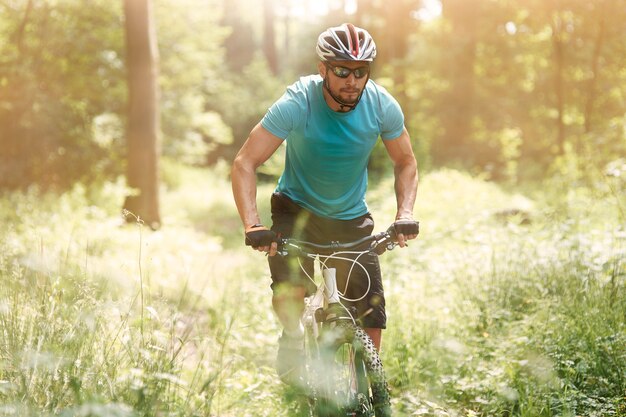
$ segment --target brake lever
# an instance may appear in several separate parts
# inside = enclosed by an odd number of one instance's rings
[[[385,251],[389,250],[393,250],[398,244],[394,240],[389,232],[385,232],[381,239],[377,239],[372,245],[373,251],[379,255],[382,255]]]
[[[285,257],[290,253],[286,247],[288,245],[288,241],[286,239],[282,239],[278,241],[277,255]]]

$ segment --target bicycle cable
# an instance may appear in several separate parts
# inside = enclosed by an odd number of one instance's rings
[[[352,264],[348,272],[343,292],[338,290],[340,298],[349,302],[357,302],[363,300],[367,295],[371,287],[371,278],[369,272],[366,267],[357,260],[361,257],[369,252],[367,251],[341,251],[328,256],[322,255],[325,259],[323,262],[320,258],[320,264],[327,268],[326,262],[333,259],[346,261]],[[347,291],[355,264],[357,265],[362,269],[366,276],[368,285],[366,290],[362,296],[353,299],[349,298],[344,295]],[[354,259],[347,257],[336,256],[340,254],[352,255],[357,254],[359,255]]]
[[[342,300],[347,302],[354,303],[363,300],[369,292],[371,287],[371,277],[368,271],[363,264],[358,261],[360,257],[368,253],[370,251],[342,251],[334,253],[331,255],[307,254],[306,256],[312,259],[317,259],[319,262],[321,267],[327,269],[330,267],[326,264],[330,260],[346,261],[352,264],[348,272],[345,285],[343,292],[337,289],[338,294],[340,299],[339,303],[353,322],[356,324],[356,320],[348,308],[343,304]],[[344,295],[348,288],[353,269],[356,264],[364,271],[367,281],[367,288],[362,296],[353,299],[349,298]],[[311,282],[317,286],[317,285],[314,279],[304,267],[300,258],[298,256],[297,260],[300,268]],[[350,255],[358,255],[354,259],[352,258],[340,256],[341,254]],[[324,289],[325,284],[324,280],[320,285],[320,289]]]

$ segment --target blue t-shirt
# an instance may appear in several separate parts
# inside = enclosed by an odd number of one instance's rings
[[[322,217],[345,220],[356,218],[369,212],[364,198],[367,187],[367,168],[369,157],[379,137],[385,140],[399,138],[404,128],[404,118],[398,102],[383,88],[370,79],[355,110],[343,113],[332,111],[323,98],[323,81],[320,75],[305,76],[289,87],[283,96],[269,108],[261,123],[264,128],[279,138],[286,140],[286,155],[284,171],[278,182],[276,190],[284,194],[301,206]]]

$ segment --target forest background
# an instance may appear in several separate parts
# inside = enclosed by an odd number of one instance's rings
[[[427,230],[407,254],[394,253],[384,265],[390,276],[398,275],[389,297],[400,305],[383,354],[394,392],[394,406],[399,415],[523,415],[527,416],[626,415],[625,199],[626,181],[626,0],[344,0],[340,1],[218,0],[0,0],[0,279],[0,415],[161,415],[287,415],[293,412],[268,367],[273,346],[277,332],[267,297],[253,277],[265,275],[264,262],[241,248],[240,226],[228,185],[228,166],[247,135],[289,83],[316,70],[315,40],[322,29],[348,21],[368,29],[379,46],[371,77],[390,91],[401,103],[423,178],[415,213]],[[376,147],[369,167],[371,207],[381,222],[392,221],[391,168],[383,147]],[[283,164],[281,151],[260,169],[261,189],[268,196]],[[239,312],[224,299],[244,295],[251,305]],[[124,207],[127,219],[141,226],[130,230],[115,222]],[[407,292],[420,295],[421,307],[405,306]],[[255,311],[268,311],[258,323]],[[137,205],[136,196],[150,196]]]

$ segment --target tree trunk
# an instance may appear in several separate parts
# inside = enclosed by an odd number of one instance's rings
[[[557,10],[554,17],[551,22],[552,34],[553,52],[555,64],[554,68],[554,86],[556,99],[557,115],[557,147],[559,156],[565,154],[565,135],[564,112],[565,101],[564,92],[564,51],[562,35],[563,28],[562,27],[563,23],[558,10]]]
[[[411,17],[411,11],[417,6],[413,0],[397,0],[394,2],[389,2],[381,12],[385,18],[384,36],[381,37],[384,44],[381,43],[382,50],[380,51],[382,59],[386,64],[397,60],[402,60],[406,59],[408,48],[409,50],[409,38],[412,33],[416,31],[416,20]]]
[[[411,11],[419,5],[413,0],[396,0],[398,1],[388,3],[382,13],[386,21],[384,32],[382,29],[380,39],[385,43],[377,45],[380,54],[378,59],[385,64],[390,64],[395,65],[395,69],[392,73],[392,77],[396,88],[395,97],[401,105],[406,115],[410,115],[412,112],[410,105],[410,101],[407,95],[407,86],[405,85],[408,72],[413,70],[408,64],[407,54],[409,49],[409,39],[411,34],[417,31],[417,21],[411,17]]]
[[[445,131],[432,145],[434,161],[439,164],[449,161],[462,161],[466,166],[474,161],[467,161],[468,156],[474,153],[467,150],[471,145],[471,123],[474,112],[475,90],[475,74],[474,70],[478,33],[477,35],[478,22],[480,15],[480,0],[449,0],[442,3],[444,17],[450,24],[450,32],[446,34],[442,48],[445,52],[441,72],[448,81],[450,86],[440,105],[440,113]]]
[[[34,4],[33,0],[29,0],[25,6],[25,10],[19,24],[10,39],[16,46],[17,55],[14,59],[8,58],[6,70],[2,71],[6,85],[0,87],[0,188],[17,188],[25,185],[33,179],[33,170],[28,168],[26,155],[30,152],[33,145],[32,139],[25,137],[25,130],[22,126],[22,120],[28,108],[32,107],[32,94],[26,94],[23,86],[28,85],[29,79],[27,71],[21,72],[18,63],[24,61],[24,34],[30,19]]]
[[[33,9],[33,0],[28,0],[24,14],[24,16],[15,34],[16,42],[18,51],[21,56],[23,52],[23,35],[31,13]]]
[[[276,46],[274,24],[275,19],[274,2],[273,0],[264,0],[263,5],[264,22],[263,27],[263,50],[269,67],[273,74],[277,76],[279,66]]]
[[[127,136],[127,183],[134,191],[134,195],[127,196],[123,207],[154,229],[158,228],[161,222],[159,211],[159,186],[158,163],[160,152],[158,137],[159,133],[159,118],[157,77],[158,53],[150,0],[124,0],[126,35],[129,102]],[[126,220],[133,221],[131,216]]]
[[[592,120],[596,95],[596,84],[599,77],[600,59],[602,55],[602,49],[604,44],[606,28],[606,19],[605,4],[603,1],[600,6],[600,18],[597,20],[598,24],[598,31],[595,39],[591,67],[591,77],[588,81],[587,88],[587,93],[584,116],[584,123],[585,133],[590,133],[592,129]]]
[[[225,51],[225,56],[226,62],[229,68],[237,72],[241,72],[252,60],[257,49],[254,34],[251,25],[242,18],[242,6],[240,0],[222,0],[221,5],[221,11],[222,17],[219,25],[230,28],[230,34],[224,39],[223,44]]]
[[[356,13],[354,17],[354,21],[357,26],[364,28],[371,33],[373,28],[368,27],[373,16],[377,16],[374,11],[374,6],[371,0],[357,0],[357,8]]]
[[[282,57],[283,65],[289,67],[291,64],[290,56],[291,52],[291,45],[292,43],[290,39],[292,35],[291,30],[291,22],[293,18],[291,9],[291,5],[288,1],[284,6],[285,10],[285,14],[283,20],[284,39],[283,46],[283,50],[284,52]]]

